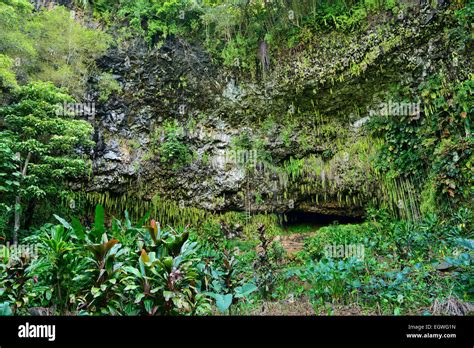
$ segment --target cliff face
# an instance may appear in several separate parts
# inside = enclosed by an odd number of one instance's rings
[[[387,100],[385,93],[391,85],[416,86],[434,71],[444,71],[448,74],[464,58],[455,56],[455,47],[450,46],[450,38],[443,34],[443,29],[449,27],[442,4],[437,7],[415,7],[400,13],[395,17],[388,12],[374,16],[368,29],[361,32],[324,34],[274,58],[270,71],[261,81],[249,81],[214,64],[202,48],[177,39],[167,41],[162,47],[151,50],[137,41],[111,49],[98,65],[102,70],[111,73],[122,89],[96,106],[97,113],[94,120],[97,145],[94,152],[93,173],[85,191],[108,192],[112,195],[135,194],[145,201],[157,196],[184,206],[212,210],[287,211],[291,210],[353,216],[361,215],[367,203],[375,196],[379,186],[377,177],[371,170],[369,160],[378,146],[361,129],[370,109]],[[97,78],[91,82],[91,94],[98,100],[99,94]]]

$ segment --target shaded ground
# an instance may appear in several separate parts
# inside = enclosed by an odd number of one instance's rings
[[[249,315],[260,315],[277,316],[281,315],[294,316],[303,316],[316,315],[313,308],[308,298],[301,299],[289,300],[274,302],[265,302],[260,308],[256,308],[249,313]]]
[[[312,316],[316,315],[325,316],[329,315],[340,316],[358,316],[377,315],[377,313],[354,305],[350,306],[337,306],[330,304],[315,309],[307,296],[293,299],[291,296],[287,299],[273,302],[271,301],[264,302],[260,307],[254,308],[245,315],[258,315],[277,316],[281,315],[286,316]]]
[[[292,255],[298,252],[303,250],[304,246],[304,242],[306,238],[313,236],[316,232],[312,232],[308,233],[298,233],[287,235],[278,236],[273,240],[280,242],[282,246],[289,255]]]
[[[291,223],[284,227],[281,235],[275,236],[274,241],[280,242],[282,246],[289,255],[293,255],[298,252],[304,250],[304,243],[306,239],[315,235],[318,229],[326,225],[326,224],[311,222],[305,222],[307,223],[297,224]]]

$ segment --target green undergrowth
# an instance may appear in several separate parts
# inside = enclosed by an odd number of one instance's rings
[[[40,307],[58,314],[96,315],[101,314],[125,315],[148,314],[196,315],[223,314],[228,315],[258,313],[263,306],[280,305],[289,299],[294,303],[308,303],[315,314],[337,314],[341,308],[354,307],[362,313],[395,314],[454,314],[442,311],[444,301],[456,301],[459,310],[465,311],[473,300],[472,267],[473,258],[472,233],[469,223],[472,214],[463,208],[449,221],[432,214],[417,222],[394,219],[384,210],[368,210],[366,221],[360,224],[334,224],[322,227],[309,236],[309,225],[291,227],[291,232],[306,235],[304,249],[291,256],[274,237],[286,232],[275,218],[257,216],[244,228],[245,213],[227,213],[196,226],[176,227],[159,223],[150,212],[133,225],[127,212],[124,219],[110,218],[99,204],[95,210],[92,224],[73,217],[65,219],[55,216],[58,225],[46,224],[21,241],[33,247],[38,253],[10,254],[8,248],[2,248],[0,287],[0,302],[16,315],[29,315]],[[21,274],[21,282],[15,286],[10,275],[16,271],[16,280]],[[282,312],[292,309],[279,307]]]
[[[407,315],[454,314],[454,312],[436,312],[434,308],[439,308],[439,304],[457,299],[466,303],[473,302],[472,264],[473,260],[472,231],[466,227],[465,221],[469,218],[469,211],[459,212],[460,216],[449,220],[443,220],[436,216],[429,216],[419,222],[414,222],[392,219],[385,211],[369,211],[367,221],[361,224],[341,225],[336,224],[321,228],[312,236],[306,238],[304,249],[285,262],[282,273],[275,280],[275,291],[272,295],[273,301],[280,303],[289,299],[302,303],[309,300],[314,313],[323,315],[343,313],[344,308],[356,308],[359,314],[367,313],[389,315],[409,314]],[[252,306],[241,305],[242,313],[252,313]],[[439,270],[441,264],[447,267],[447,270]],[[461,308],[470,308],[460,304]]]

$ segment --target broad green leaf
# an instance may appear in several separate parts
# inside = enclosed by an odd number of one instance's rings
[[[221,313],[223,313],[228,310],[228,309],[232,303],[233,298],[232,294],[220,295],[222,294],[217,294],[215,295],[216,301],[216,305],[218,309]]]
[[[142,276],[139,270],[135,268],[130,266],[126,266],[125,268],[124,266],[124,270],[126,273],[130,273],[134,275],[139,278],[143,277]]]
[[[459,245],[469,250],[474,250],[474,240],[470,239],[462,238],[458,238],[457,241]]]
[[[151,211],[148,211],[138,222],[136,226],[139,228],[142,227],[149,218],[151,215]],[[126,212],[126,214],[127,228],[131,228],[131,224],[129,219],[128,216],[128,212]]]
[[[8,302],[3,302],[5,303],[0,303],[0,316],[11,316],[13,315],[12,311]]]
[[[235,288],[235,297],[237,298],[241,298],[247,296],[258,289],[253,283],[249,283],[239,287]]]
[[[163,291],[163,296],[165,300],[165,301],[169,301],[174,295],[174,293],[170,291]]]
[[[72,229],[72,227],[67,221],[55,214],[52,215],[67,229]]]
[[[130,220],[128,211],[125,211],[124,216],[125,214],[125,225],[127,229],[131,229],[132,227],[131,221]],[[137,226],[140,227],[140,226],[141,225]]]
[[[136,295],[135,299],[135,303],[139,303],[145,296],[145,294],[141,293],[140,293]]]
[[[71,222],[73,229],[74,232],[79,240],[84,240],[85,238],[84,228],[78,219],[74,217],[72,217]]]
[[[105,224],[104,220],[105,214],[104,209],[102,205],[97,205],[95,211],[95,216],[94,227],[96,235],[101,235],[105,230],[104,224]]]

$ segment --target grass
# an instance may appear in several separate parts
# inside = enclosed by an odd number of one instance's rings
[[[288,225],[284,227],[281,229],[282,235],[300,234],[304,234],[313,232],[319,229],[321,226],[310,224],[299,224],[297,225]]]

